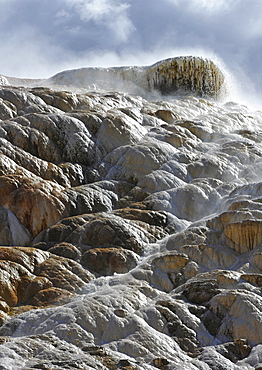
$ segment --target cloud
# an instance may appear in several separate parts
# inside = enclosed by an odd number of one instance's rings
[[[187,8],[187,11],[194,12],[201,12],[205,11],[212,13],[220,12],[230,8],[233,2],[235,3],[239,1],[240,0],[169,0],[169,2],[177,6],[182,6],[183,8]]]
[[[245,74],[245,80],[255,84],[258,90],[262,84],[262,12],[262,4],[261,0],[132,0],[40,0],[0,0],[1,9],[0,16],[0,36],[1,40],[0,57],[0,74],[34,77],[46,77],[65,69],[96,65],[100,66],[138,64],[151,64],[161,59],[183,54],[194,54],[212,57],[224,61],[230,70],[237,75],[240,81]]]
[[[103,27],[107,28],[114,34],[116,38],[119,42],[126,41],[134,28],[132,22],[128,16],[128,10],[130,6],[129,4],[114,0],[64,0],[68,5],[79,18],[83,23],[89,23],[93,21],[97,27]],[[68,12],[66,18],[68,22]]]

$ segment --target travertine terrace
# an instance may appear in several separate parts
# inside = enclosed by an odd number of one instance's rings
[[[112,369],[141,370],[165,369],[207,370],[222,369],[243,370],[260,369],[262,365],[262,240],[261,236],[262,224],[261,172],[262,160],[262,113],[237,103],[215,100],[223,89],[223,73],[210,61],[187,57],[166,60],[149,67],[104,70],[98,69],[84,69],[64,72],[47,80],[35,81],[1,78],[0,103],[0,368],[4,370],[29,369]],[[123,90],[126,82],[126,89],[140,89],[141,96]],[[114,80],[115,74],[122,74],[122,84]]]

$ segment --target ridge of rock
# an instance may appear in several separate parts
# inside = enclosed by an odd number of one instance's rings
[[[42,85],[58,88],[74,88],[90,90],[98,89],[99,90],[118,90],[131,93],[142,94],[157,92],[163,95],[193,95],[217,99],[224,95],[226,91],[226,83],[225,75],[222,71],[212,60],[200,57],[186,56],[179,56],[160,61],[150,66],[110,67],[88,67],[64,71],[57,74],[46,80],[40,80],[18,79],[2,76],[0,76],[0,85],[7,85],[44,86]]]
[[[0,357],[3,370],[44,368],[57,369],[174,369],[216,369],[218,363],[221,369],[242,370],[257,369],[261,366],[262,326],[262,248],[261,229],[262,209],[261,200],[262,186],[260,173],[262,152],[261,135],[262,113],[234,103],[221,103],[191,96],[151,102],[141,97],[118,92],[82,92],[58,91],[45,87],[16,87],[0,86],[0,245]],[[159,64],[148,68],[158,69]]]

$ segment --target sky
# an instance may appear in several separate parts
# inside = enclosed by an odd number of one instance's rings
[[[0,74],[16,77],[41,78],[48,77],[62,70],[93,66],[148,65],[166,58],[183,55],[196,55],[210,58],[226,68],[235,78],[240,85],[262,95],[262,0],[63,0],[0,0]]]

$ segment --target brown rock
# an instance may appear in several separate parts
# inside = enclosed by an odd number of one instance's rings
[[[262,220],[245,220],[241,222],[230,223],[226,226],[224,231],[225,235],[234,243],[228,245],[235,250],[240,253],[244,253],[255,248],[262,243]]]
[[[22,298],[20,303],[29,303],[32,301],[32,297],[33,297],[39,293],[40,291],[48,289],[52,287],[53,286],[52,282],[45,277],[38,277],[38,276],[33,279],[30,282],[27,286],[25,290]]]
[[[39,306],[39,307],[48,305],[53,304],[60,304],[64,303],[74,295],[68,291],[68,290],[55,287],[51,287],[46,289],[41,290],[28,300],[28,303],[35,306]]]
[[[22,114],[25,112],[50,112],[55,111],[55,109],[46,105],[43,100],[26,90],[26,89],[14,87],[8,87],[2,87],[0,93],[0,98],[4,99],[5,101],[10,103],[16,107],[18,114]]]
[[[0,162],[0,175],[9,175],[14,174],[26,177],[32,177],[32,174],[42,178],[44,180],[50,180],[56,182],[62,186],[69,187],[72,185],[79,185],[81,182],[81,171],[77,170],[76,165],[62,164],[57,165],[39,158],[35,155],[31,154],[24,150],[10,143],[5,139],[0,139]],[[50,151],[53,148],[48,145]],[[38,147],[42,147],[41,142]]]
[[[43,276],[48,278],[52,282],[54,286],[59,288],[68,290],[68,291],[72,292],[78,289],[93,278],[92,274],[86,270],[82,268],[82,266],[76,262],[66,258],[53,255],[53,256],[36,266],[35,270],[35,274],[39,276]]]
[[[133,208],[126,208],[122,209],[116,210],[113,213],[127,219],[134,220],[138,220],[146,223],[150,225],[153,225],[163,227],[167,226],[168,221],[167,219],[167,215],[165,212],[161,212],[149,210],[145,210]]]
[[[168,364],[169,366],[170,361],[165,358],[154,358],[152,362],[154,366],[162,370],[168,370],[169,368]]]
[[[0,325],[1,325],[6,321],[4,320],[8,319],[8,315],[4,312],[0,310]]]
[[[17,112],[17,110],[15,106],[11,102],[4,100],[1,97],[0,99],[0,118],[1,120],[5,120],[10,119],[16,116]]]
[[[94,247],[120,247],[131,250],[138,254],[142,253],[143,247],[146,242],[156,242],[156,236],[151,234],[151,230],[148,226],[149,231],[144,223],[141,224],[135,221],[124,219],[111,213],[100,212],[93,214],[86,214],[74,217],[66,218],[56,224],[45,230],[35,238],[34,243],[37,243],[41,241],[50,241],[58,243],[62,242],[66,242],[74,244],[82,244]],[[156,229],[153,226],[154,233]]]
[[[211,246],[204,244],[198,245],[192,245],[184,246],[179,249],[182,252],[186,253],[189,257],[192,260],[198,264],[205,267],[206,269],[219,268],[228,268],[236,262],[237,258],[237,253],[233,251],[227,247],[220,247],[216,248],[215,246]]]
[[[216,336],[220,327],[221,323],[221,319],[213,312],[209,310],[208,310],[201,316],[201,320],[205,327],[209,332],[211,335]]]
[[[218,289],[218,285],[216,281],[209,280],[205,280],[203,281],[195,281],[187,283],[185,289],[184,287],[183,293],[189,301],[193,303],[202,304],[209,301],[211,298],[220,293],[220,290]]]
[[[159,62],[147,68],[147,77],[149,86],[152,90],[156,89],[165,95],[172,95],[175,93],[190,95],[197,93],[200,96],[218,97],[221,92],[221,88],[224,82],[224,76],[218,68],[212,61],[196,57],[178,57],[174,58],[170,58]],[[204,81],[208,81],[207,85]],[[210,80],[210,74],[212,75]]]
[[[247,340],[243,339],[235,339],[234,342],[229,342],[215,346],[216,349],[218,353],[222,354],[225,358],[229,359],[230,361],[234,363],[245,358],[250,354],[251,350],[252,347],[248,344]]]
[[[261,271],[262,271],[262,252],[259,251],[255,253],[251,258],[251,260],[257,268]]]
[[[169,273],[177,271],[181,269],[189,262],[189,258],[186,254],[173,252],[174,253],[169,253],[156,258],[152,261],[152,264],[155,265],[163,271]]]
[[[6,301],[2,300],[0,300],[0,311],[8,313],[6,312],[8,312],[10,308],[8,304],[7,305]]]
[[[1,271],[0,280],[1,281],[0,288],[0,296],[2,300],[6,302],[8,306],[15,306],[22,300],[25,290],[30,282],[34,277],[27,269],[17,263],[10,261],[0,261],[0,273]]]
[[[59,297],[62,295],[72,293],[93,278],[93,275],[83,268],[78,263],[62,257],[56,256],[50,257],[50,253],[33,248],[21,247],[0,247],[0,301],[2,302],[0,310],[4,311],[8,310],[8,306],[13,307],[17,305],[30,304],[40,305],[45,304],[53,302],[56,296]],[[44,300],[41,304],[41,296]]]
[[[81,263],[88,269],[93,272],[97,273],[101,275],[112,275],[116,272],[117,273],[125,273],[134,268],[138,261],[138,256],[134,252],[120,248],[94,248],[84,253],[81,259]]]
[[[33,94],[38,96],[47,104],[55,107],[65,112],[69,112],[73,110],[78,106],[79,102],[77,98],[77,95],[73,93],[62,91],[54,91],[50,89],[46,88],[35,88],[31,90]]]
[[[50,254],[41,250],[33,248],[27,247],[0,247],[0,260],[11,261],[16,263],[22,266],[28,270],[29,272],[34,273],[35,267],[39,264],[48,259]]]
[[[254,273],[250,274],[243,274],[239,277],[242,277],[240,278],[256,286],[261,287],[262,287],[262,274],[257,274]]]
[[[2,127],[6,132],[5,139],[7,139],[9,143],[9,146],[13,146],[18,149],[18,155],[19,157],[19,152],[24,151],[26,156],[30,156],[30,154],[35,157],[39,163],[39,159],[45,160],[49,162],[57,164],[62,161],[62,152],[56,142],[52,140],[51,129],[51,123],[47,117],[43,116],[41,121],[48,121],[50,128],[50,132],[44,132],[33,127],[32,127],[31,123],[28,118],[32,121],[36,120],[37,117],[39,120],[38,115],[34,116],[30,116],[26,118],[20,116],[10,121],[5,121]],[[19,159],[14,157],[15,162]],[[32,168],[35,163],[31,163]],[[48,134],[51,136],[50,138]]]
[[[21,176],[14,175],[10,176],[0,176],[0,199],[2,199],[2,205],[9,209],[31,233],[35,237],[39,232],[58,221],[62,216],[65,210],[66,197],[63,193],[63,188],[56,184],[36,178],[26,178]]]
[[[81,256],[81,252],[72,244],[64,242],[65,243],[60,243],[55,245],[48,249],[48,252],[60,256],[74,260],[79,260]]]
[[[12,307],[18,304],[26,303],[27,299],[35,294],[42,289],[53,286],[52,284],[47,278],[37,277],[34,275],[35,267],[49,257],[49,253],[29,247],[0,247],[0,295],[7,304]]]
[[[178,119],[179,119],[179,116],[171,111],[170,110],[166,110],[160,109],[155,112],[155,115],[162,120],[168,123],[172,123]]]

